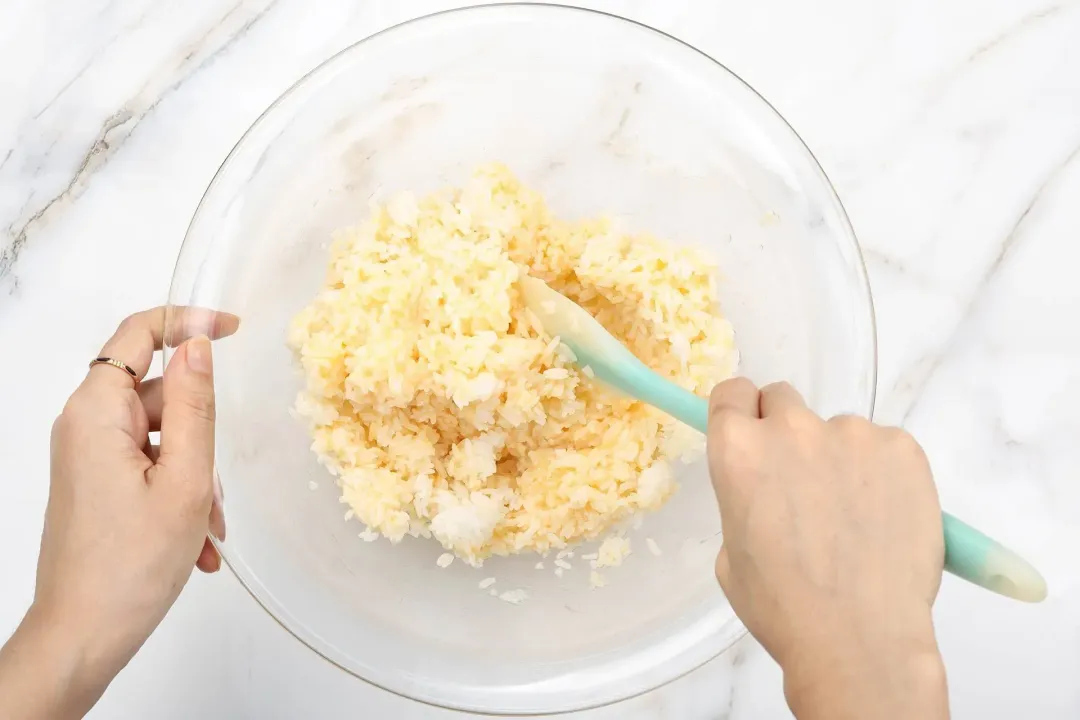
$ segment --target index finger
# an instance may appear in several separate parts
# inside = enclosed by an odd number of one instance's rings
[[[228,313],[201,308],[175,307],[170,310],[164,306],[154,308],[136,313],[123,320],[114,334],[99,353],[99,357],[109,357],[124,363],[134,370],[139,381],[148,373],[154,352],[161,349],[165,341],[172,347],[188,339],[188,335],[207,334],[213,340],[233,334],[239,327],[239,317]],[[99,365],[90,369],[87,378],[89,383],[131,388],[131,378],[115,368]],[[168,333],[166,329],[166,315],[170,315]]]
[[[806,408],[805,401],[800,393],[790,384],[786,382],[779,382],[768,385],[761,390],[760,401],[760,416],[764,418],[777,414]]]
[[[721,383],[714,388],[710,397],[710,414],[706,448],[710,478],[720,506],[722,522],[726,522],[733,500],[740,491],[737,487],[738,467],[754,435],[754,427],[760,416],[760,390],[747,378],[733,378]]]
[[[759,400],[760,392],[753,382],[743,377],[729,379],[716,385],[711,392],[709,410],[710,420],[727,413],[731,413],[756,419],[760,417],[759,410],[760,404]]]

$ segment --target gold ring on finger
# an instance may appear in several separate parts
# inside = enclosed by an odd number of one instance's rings
[[[139,381],[138,373],[131,367],[122,361],[109,357],[102,357],[96,358],[89,363],[89,369],[97,365],[108,365],[126,372],[133,380],[137,385]]]

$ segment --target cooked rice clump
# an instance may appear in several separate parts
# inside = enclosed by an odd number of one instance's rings
[[[417,199],[406,193],[374,207],[365,222],[334,234],[326,283],[312,303],[293,319],[288,337],[302,367],[305,386],[295,408],[310,424],[315,454],[338,480],[344,499],[363,523],[396,543],[407,534],[435,538],[449,551],[475,565],[490,556],[552,549],[599,536],[641,509],[658,509],[675,489],[667,460],[682,455],[701,440],[655,409],[610,391],[572,364],[568,350],[547,334],[524,305],[515,281],[526,273],[540,278],[584,307],[650,367],[700,395],[735,371],[732,326],[718,313],[712,268],[697,252],[644,235],[627,235],[606,218],[569,222],[554,217],[539,194],[526,188],[502,165],[478,168],[463,187]]]

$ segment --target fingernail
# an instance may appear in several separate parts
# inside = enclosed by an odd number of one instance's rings
[[[209,338],[205,335],[200,335],[188,341],[186,349],[186,354],[188,366],[194,371],[201,374],[208,375],[212,372],[212,353]]]

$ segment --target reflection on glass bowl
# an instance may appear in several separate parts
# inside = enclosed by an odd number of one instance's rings
[[[305,426],[289,415],[301,381],[285,343],[288,320],[312,299],[323,278],[330,232],[361,220],[371,199],[406,189],[419,194],[464,181],[472,167],[487,161],[504,162],[564,218],[616,214],[628,228],[700,247],[718,260],[722,309],[735,328],[742,373],[759,382],[791,380],[820,414],[872,413],[876,366],[872,303],[855,236],[834,191],[810,152],[780,116],[736,75],[695,49],[652,29],[602,13],[556,6],[500,5],[450,11],[393,27],[340,52],[294,85],[250,128],[219,170],[192,220],[173,278],[170,304],[224,309],[242,317],[241,331],[215,347],[218,412],[217,465],[226,499],[228,538],[218,548],[241,582],[284,627],[325,658],[368,682],[419,701],[479,712],[522,714],[568,711],[617,701],[669,682],[727,649],[745,632],[713,579],[712,564],[720,543],[719,517],[703,462],[681,469],[678,492],[661,511],[645,516],[633,553],[600,590],[591,590],[585,563],[559,577],[534,570],[536,557],[493,558],[478,570],[458,562],[443,570],[434,562],[443,550],[435,541],[362,542],[357,522],[345,522],[334,481],[315,459]],[[490,575],[503,587],[528,589],[529,600],[517,606],[497,601],[477,586]],[[646,537],[664,550],[659,556],[644,550]]]

